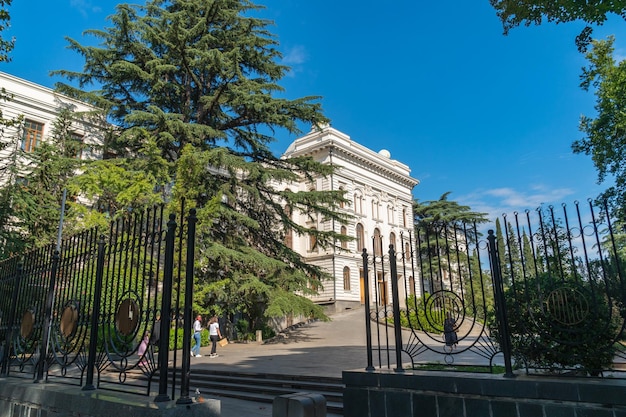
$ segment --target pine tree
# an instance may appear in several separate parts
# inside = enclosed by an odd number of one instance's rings
[[[472,211],[470,207],[448,200],[449,192],[442,194],[439,200],[422,202],[414,200],[413,209],[415,220],[416,235],[418,239],[418,250],[425,263],[424,272],[428,274],[431,281],[433,292],[442,289],[444,276],[448,274],[449,259],[454,261],[459,257],[456,249],[459,239],[472,238],[472,234],[465,235],[463,225],[467,224],[471,228],[476,225],[487,221],[486,214]],[[462,242],[463,246],[472,242]]]
[[[138,173],[156,165],[159,169],[149,172],[153,187],[176,208],[184,197],[188,208],[198,206],[199,254],[195,300],[197,310],[254,311],[261,309],[273,315],[292,313],[309,314],[315,305],[294,297],[293,291],[304,293],[325,277],[321,270],[307,264],[282,241],[281,232],[290,228],[297,233],[316,233],[320,245],[330,245],[342,237],[335,233],[309,229],[295,223],[283,210],[285,206],[329,220],[345,220],[335,212],[342,197],[341,192],[278,192],[275,185],[330,175],[332,168],[306,158],[282,159],[273,155],[269,147],[277,130],[298,135],[300,123],[316,125],[327,122],[321,111],[318,97],[306,97],[293,100],[282,98],[283,90],[278,83],[290,68],[278,63],[281,56],[276,38],[266,29],[271,22],[254,16],[260,7],[246,0],[151,0],[144,6],[121,4],[111,19],[112,27],[87,32],[102,41],[99,46],[84,46],[70,39],[70,47],[85,58],[83,72],[57,71],[78,85],[58,84],[61,91],[105,109],[110,120],[119,127],[119,135],[107,144],[118,158],[124,158],[124,170]],[[98,90],[85,91],[89,85],[98,85]],[[115,160],[100,162],[105,166],[116,164]],[[174,186],[171,196],[167,193],[173,182]]]

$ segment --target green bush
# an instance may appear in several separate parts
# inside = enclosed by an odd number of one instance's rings
[[[542,274],[538,277],[530,277],[524,285],[507,288],[505,295],[513,356],[515,360],[532,368],[540,368],[555,371],[562,369],[580,369],[591,375],[598,375],[601,370],[609,369],[612,365],[615,352],[614,341],[619,331],[619,313],[612,310],[606,298],[598,288],[592,288],[589,282],[578,279],[556,280],[547,274]],[[494,318],[490,322],[492,337],[500,343],[500,335]]]
[[[430,310],[424,307],[423,299],[416,299],[415,295],[411,295],[407,301],[407,309],[401,311],[401,326],[414,329],[414,330],[432,333],[441,332],[443,327],[443,319],[437,315],[436,317],[428,313]],[[388,319],[392,322],[394,319]]]
[[[169,350],[182,349],[183,347],[184,329],[179,328],[176,333],[174,328],[171,328],[170,332],[169,343]],[[201,331],[201,346],[208,346],[210,343],[209,332],[206,328]],[[191,348],[194,344],[193,334],[190,334],[190,346]]]
[[[256,331],[261,329],[263,341],[264,340],[270,339],[276,336],[276,332],[269,326],[265,322],[260,329],[251,329],[248,320],[243,319],[239,319],[235,326],[236,331],[238,340],[243,341],[251,341],[256,340]]]

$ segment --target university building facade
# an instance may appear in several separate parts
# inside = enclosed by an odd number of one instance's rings
[[[410,176],[410,167],[392,158],[387,150],[373,151],[352,140],[349,136],[329,126],[322,126],[295,140],[284,153],[283,157],[308,156],[319,162],[336,166],[335,173],[329,177],[317,179],[314,184],[307,183],[291,184],[292,191],[322,190],[343,190],[351,204],[345,204],[340,209],[350,216],[350,220],[345,224],[319,219],[313,222],[306,216],[296,211],[292,213],[295,221],[306,226],[351,236],[353,240],[341,244],[337,247],[324,249],[316,245],[315,239],[309,236],[288,235],[289,245],[309,263],[321,267],[331,275],[331,280],[324,283],[317,296],[312,297],[313,301],[326,306],[333,312],[365,304],[365,289],[362,252],[364,247],[371,256],[375,250],[378,255],[387,253],[389,244],[393,244],[397,252],[402,251],[401,234],[406,238],[413,229],[412,190],[420,181]],[[380,304],[391,303],[391,282],[379,272],[377,277],[369,273],[370,300],[376,295]],[[403,295],[411,289],[400,288]],[[407,277],[406,282],[413,281],[413,277]]]

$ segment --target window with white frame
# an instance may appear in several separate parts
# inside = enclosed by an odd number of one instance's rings
[[[27,152],[33,152],[36,147],[41,143],[43,135],[43,130],[44,124],[32,120],[26,119],[23,126],[23,134],[21,146],[21,149]]]
[[[362,224],[358,223],[356,226],[356,237],[357,251],[361,252],[363,251],[365,242],[364,229]]]
[[[349,291],[351,290],[350,273],[350,268],[346,265],[343,269],[343,285],[344,291]]]

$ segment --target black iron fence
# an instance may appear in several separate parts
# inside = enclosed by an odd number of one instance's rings
[[[626,376],[625,319],[626,284],[624,280],[626,234],[621,224],[612,224],[607,205],[580,204],[576,202],[570,210],[566,205],[556,208],[552,206],[501,217],[487,228],[476,224],[430,223],[400,237],[399,251],[391,244],[387,253],[382,253],[383,241],[373,242],[373,257],[364,249],[363,260],[365,282],[368,353],[368,368],[392,368],[399,372],[409,369],[461,369],[466,367],[485,372],[499,371],[510,377],[520,370],[541,375],[609,376],[621,378]]]
[[[113,221],[108,231],[89,230],[62,241],[59,251],[52,244],[0,263],[0,362],[2,375],[75,384],[85,390],[103,388],[150,395],[154,384],[158,382],[156,401],[165,401],[175,396],[175,375],[168,375],[168,359],[173,370],[179,362],[184,373],[189,367],[189,347],[178,359],[177,350],[184,346],[170,346],[170,332],[177,332],[184,318],[191,323],[191,303],[184,304],[182,286],[189,286],[186,292],[191,293],[195,231],[195,210],[178,224],[174,215],[165,218],[163,205]],[[189,402],[188,383],[182,378],[179,402]],[[189,344],[191,326],[185,326],[183,339]]]

